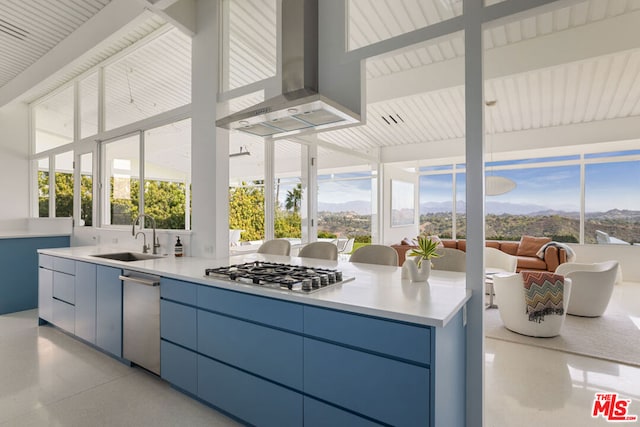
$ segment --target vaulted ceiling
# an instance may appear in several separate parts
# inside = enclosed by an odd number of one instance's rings
[[[636,0],[585,0],[569,2],[568,6],[549,9],[487,28],[484,34],[485,56],[486,98],[499,101],[486,113],[487,129],[495,135],[495,151],[523,149],[530,143],[543,147],[635,139],[639,135],[640,99],[640,3]],[[435,156],[446,151],[444,147],[463,147],[464,136],[464,34],[457,34],[367,60],[367,123],[362,126],[322,133],[317,136],[326,143],[348,150],[377,155],[384,160]],[[172,1],[126,0],[3,0],[0,4],[0,105],[19,96],[25,101],[33,100],[167,24],[163,17],[145,10],[150,5]],[[354,49],[460,15],[462,2],[455,0],[350,0],[349,47]],[[251,7],[230,10],[241,36],[233,41],[243,53],[239,57],[231,50],[229,58],[233,65],[227,78],[228,88],[233,88],[274,74],[275,0],[254,0]],[[81,44],[82,54],[60,51],[58,43],[94,33],[93,48]],[[110,28],[99,31],[111,9],[119,9]],[[44,71],[56,67],[62,71],[49,78]],[[28,81],[40,81],[36,88],[26,87]],[[104,34],[111,33],[107,44]],[[163,93],[157,93],[159,104]],[[396,150],[402,144],[407,150]]]
[[[0,53],[0,87],[3,86],[46,54],[59,43],[85,23],[106,6],[112,0],[68,0],[64,1],[36,0],[3,0],[0,4]]]

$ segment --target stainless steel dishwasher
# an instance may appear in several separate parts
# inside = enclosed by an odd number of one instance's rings
[[[123,282],[123,357],[136,364],[160,376],[160,277],[126,270],[120,278]]]

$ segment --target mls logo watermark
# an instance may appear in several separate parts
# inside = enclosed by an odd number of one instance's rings
[[[637,415],[629,415],[628,412],[631,399],[619,399],[617,393],[596,393],[593,405],[591,417],[596,418],[601,416],[609,422],[633,422],[637,421]]]

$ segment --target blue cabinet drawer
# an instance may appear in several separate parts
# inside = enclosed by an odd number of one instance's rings
[[[220,409],[241,419],[251,425],[266,427],[298,427],[303,425],[303,408],[302,395],[294,391],[277,385],[202,356],[198,356],[198,397]]]
[[[161,377],[170,383],[194,395],[197,395],[197,354],[184,348],[180,347],[168,342],[161,340]]]
[[[304,338],[304,393],[318,398],[387,424],[398,426],[427,426],[430,422],[430,370],[426,368],[374,355],[311,339]]]
[[[166,278],[161,278],[160,292],[162,298],[184,303],[192,305],[196,305],[197,291],[198,285],[192,283]]]
[[[96,277],[97,265],[85,262],[76,262],[75,290],[76,292],[75,299],[75,334],[79,337],[93,344],[96,344]]]
[[[340,409],[305,396],[304,401],[304,427],[346,426],[351,427],[380,427],[382,425]]]
[[[308,335],[344,344],[425,364],[430,364],[431,344],[431,329],[427,327],[422,327],[360,315],[312,307],[304,306],[304,333]]]
[[[47,255],[43,254],[39,254],[39,266],[48,269],[53,270],[53,261],[54,257]]]
[[[161,300],[160,309],[160,329],[161,337],[165,339],[194,350],[197,348],[196,334],[197,326],[197,310],[193,307],[191,307],[165,300]]]
[[[75,304],[75,276],[67,274],[54,271],[53,276],[53,297],[60,300],[64,301],[70,304]]]
[[[198,352],[255,374],[298,390],[302,390],[303,337],[294,334],[204,311],[198,309]]]
[[[57,257],[53,257],[53,270],[61,272],[72,275],[75,275],[75,261],[70,259],[63,258]]]
[[[61,328],[75,335],[75,307],[65,302],[59,300],[53,299],[52,304],[52,323]]]
[[[206,309],[276,327],[297,332],[302,332],[302,306],[300,305],[252,295],[219,289],[207,286],[198,286],[197,291],[198,306]]]

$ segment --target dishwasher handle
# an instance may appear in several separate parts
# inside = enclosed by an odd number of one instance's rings
[[[160,284],[159,280],[153,280],[135,277],[123,275],[119,275],[119,279],[123,281],[133,282],[139,284],[155,287],[155,286],[159,286]]]

